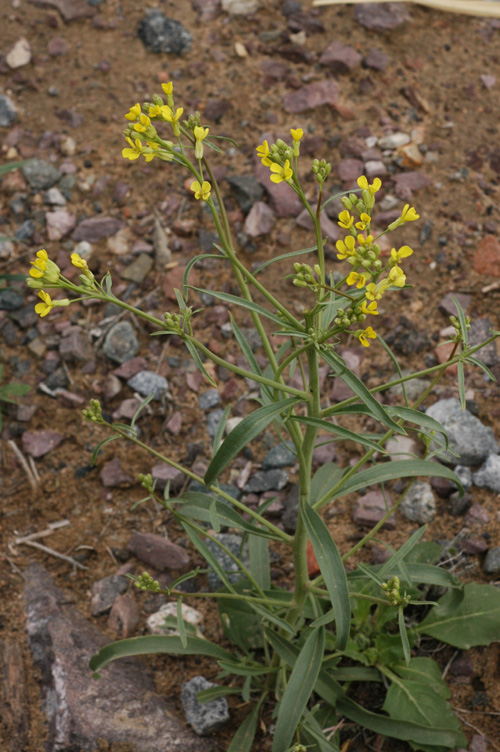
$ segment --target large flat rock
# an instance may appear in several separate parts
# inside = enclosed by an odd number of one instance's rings
[[[26,571],[25,599],[26,605],[28,638],[34,662],[41,672],[42,694],[44,710],[47,717],[50,739],[45,752],[66,752],[77,749],[81,752],[94,752],[98,747],[98,740],[114,743],[127,743],[137,752],[160,752],[164,750],[184,752],[213,752],[214,742],[195,735],[174,715],[175,701],[156,695],[152,674],[139,659],[124,659],[111,664],[102,671],[101,679],[94,680],[88,665],[90,657],[108,642],[96,626],[82,616],[69,601],[68,596],[55,585],[47,572],[39,564],[33,564]]]

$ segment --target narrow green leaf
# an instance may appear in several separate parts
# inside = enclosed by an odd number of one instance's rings
[[[256,731],[260,707],[258,703],[244,720],[234,735],[228,748],[227,752],[251,752]]]
[[[425,524],[414,532],[407,541],[402,545],[398,551],[394,552],[390,558],[382,565],[378,575],[383,579],[388,571],[389,571],[402,562],[411,552],[415,548],[427,529]],[[407,581],[410,582],[407,576]]]
[[[463,344],[464,348],[467,348],[468,342],[468,332],[465,315],[461,305],[456,297],[452,295],[451,299],[455,306],[457,310],[458,319],[460,326],[460,331]]]
[[[404,616],[404,610],[403,606],[398,606],[398,623],[402,646],[406,664],[409,665],[411,659],[410,646],[408,638]]]
[[[217,291],[208,290],[189,285],[187,287],[199,293],[209,294],[223,301],[252,311],[260,315],[273,321],[281,327],[282,327],[284,323],[283,319],[261,306],[252,301],[248,301],[244,298]]]
[[[242,420],[227,436],[210,463],[204,478],[205,484],[210,487],[237,454],[255,438],[282,412],[301,402],[296,398],[288,398],[278,402],[259,408]]]
[[[410,578],[411,583],[433,585],[440,587],[453,588],[461,587],[459,581],[455,578],[451,572],[441,567],[426,564],[405,562],[406,573]],[[353,581],[366,579],[366,574],[362,573],[359,567],[348,574],[348,580]],[[384,578],[387,579],[396,575],[400,576],[400,568],[398,563],[394,566],[384,570]],[[381,565],[370,566],[372,573],[376,574],[380,573]]]
[[[351,193],[360,193],[361,189],[357,188],[356,189],[352,189],[348,191],[344,191],[339,193],[337,193],[327,198],[324,202],[321,207],[321,211],[323,211],[326,206],[333,201],[338,198],[349,195]]]
[[[395,368],[399,378],[402,378],[403,376],[399,363],[395,355],[392,350],[383,337],[378,334],[378,340],[388,354]],[[406,390],[405,382],[402,382],[401,385],[403,398],[407,407],[409,403]]]
[[[130,428],[134,428],[137,419],[138,419],[139,415],[146,405],[150,403],[155,397],[155,393],[154,391],[148,395],[140,404],[134,414],[131,421]]]
[[[344,469],[340,468],[336,463],[330,462],[319,467],[312,479],[311,484],[311,501],[313,505],[317,500],[324,496],[328,489],[334,487],[340,480],[344,472]]]
[[[258,614],[264,618],[268,621],[274,624],[284,631],[289,634],[293,637],[296,633],[295,629],[283,619],[277,616],[268,609],[262,605],[250,602],[249,603],[250,607]]]
[[[457,362],[457,377],[459,397],[462,410],[466,410],[465,380],[464,371],[464,365],[462,361]]]
[[[295,416],[294,419],[302,423],[316,427],[338,436],[339,438],[351,440],[361,444],[367,447],[376,450],[382,454],[387,453],[379,444],[355,432],[321,419],[303,416]]]
[[[184,522],[183,526],[190,539],[200,553],[217,575],[229,591],[233,591],[232,585],[229,581],[225,572],[219,562],[215,557],[210,550],[197,534],[194,530],[192,530],[188,523]]]
[[[209,507],[209,514],[210,522],[211,526],[216,533],[219,533],[221,529],[221,526],[219,518],[217,514],[216,499],[214,498],[211,503]]]
[[[227,661],[221,660],[219,662],[220,668],[230,674],[241,676],[259,676],[266,675],[273,672],[269,667],[264,665],[256,666],[247,665],[237,661]]]
[[[217,385],[213,378],[209,375],[205,368],[197,350],[189,341],[185,340],[184,339],[184,343],[195,363],[197,367],[203,375],[213,387],[217,388]]]
[[[480,368],[488,377],[492,381],[496,383],[497,379],[493,373],[482,361],[477,358],[470,356],[465,357],[465,362],[466,362]]]
[[[249,344],[247,339],[243,335],[233,318],[232,314],[230,314],[230,320],[235,338],[242,352],[246,359],[251,371],[256,374],[262,376],[262,371]],[[273,393],[271,389],[264,384],[260,384],[260,389],[267,397],[270,402],[273,398]]]
[[[187,640],[186,629],[183,616],[182,609],[182,596],[177,599],[176,615],[177,621],[177,627],[179,634],[181,642],[183,648],[187,648]]]
[[[287,749],[290,744],[315,685],[320,671],[324,652],[325,638],[324,629],[320,628],[311,632],[300,652],[293,668],[280,704],[272,746],[272,752],[282,752]]]
[[[231,405],[227,405],[217,427],[214,438],[213,443],[213,455],[216,453],[222,441],[222,437],[231,411]]]
[[[313,252],[317,250],[317,245],[309,248],[291,252],[277,256],[273,257],[261,265],[252,273],[256,276],[268,266],[279,261],[298,256]]]
[[[262,528],[245,521],[239,512],[223,500],[216,499],[216,511],[221,524],[230,527],[234,527],[250,534],[273,539],[277,538],[265,528]],[[172,500],[173,503],[186,501],[179,511],[183,516],[198,520],[198,521],[210,523],[210,506],[213,500],[213,496],[197,492],[186,492],[177,499]]]
[[[219,254],[198,254],[198,255],[189,260],[184,270],[182,281],[182,290],[184,298],[188,301],[188,280],[190,272],[193,267],[198,261],[202,259],[213,258],[220,259],[224,257]]]
[[[93,467],[97,459],[97,457],[103,446],[121,437],[114,435],[113,436],[109,436],[102,440],[95,448],[91,456],[90,462],[90,466]]]
[[[0,166],[0,175],[2,175],[19,168],[27,164],[30,160],[22,160],[15,162],[11,162],[1,165]]]
[[[368,408],[373,415],[382,423],[396,433],[405,435],[406,431],[395,422],[390,416],[387,411],[373,396],[363,383],[347,366],[343,359],[334,352],[321,350],[320,353],[323,359],[334,371],[352,390]]]
[[[250,571],[258,584],[263,590],[269,590],[271,586],[269,544],[266,538],[259,536],[249,535],[249,549]]]
[[[224,686],[217,686],[215,687],[210,687],[204,690],[200,690],[196,695],[197,701],[202,704],[223,697],[230,695],[237,695],[241,694],[241,688]]]
[[[152,635],[116,641],[105,646],[89,660],[89,665],[94,674],[94,678],[99,678],[97,674],[109,663],[119,658],[143,655],[163,653],[175,655],[202,655],[220,660],[231,660],[232,655],[218,645],[201,638],[187,636],[187,647],[183,646],[179,636],[166,636]]]
[[[317,512],[310,505],[302,504],[300,510],[309,537],[335,613],[336,635],[336,646],[338,650],[343,650],[346,646],[349,635],[351,614],[350,597],[345,569],[337,547],[326,525]]]
[[[400,418],[406,421],[420,426],[430,431],[442,434],[447,448],[448,445],[448,437],[446,432],[442,425],[433,418],[413,408],[398,406],[391,406],[386,409],[392,417]]]

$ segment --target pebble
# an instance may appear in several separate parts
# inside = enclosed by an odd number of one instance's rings
[[[91,602],[92,608],[92,615],[97,616],[102,615],[110,610],[115,602],[118,596],[124,593],[128,587],[128,579],[124,576],[115,574],[103,578],[99,580],[92,585],[92,598]]]
[[[5,61],[11,69],[16,69],[26,65],[32,60],[32,50],[28,40],[24,38],[20,38],[8,52],[5,56]]]
[[[262,470],[266,471],[266,470],[293,466],[297,461],[297,457],[289,448],[282,443],[279,443],[268,451],[264,457],[262,463]]]
[[[334,105],[337,103],[339,92],[338,84],[332,80],[312,83],[306,86],[291,92],[283,97],[283,106],[286,112],[295,114],[319,107],[325,104]]]
[[[436,515],[436,500],[429,483],[425,481],[419,481],[417,480],[410,488],[406,494],[400,506],[400,512],[405,519],[421,524],[425,524],[433,520]]]
[[[109,488],[114,488],[118,487],[129,486],[134,483],[134,478],[125,472],[121,466],[119,458],[115,458],[104,466],[100,474],[101,481],[104,487]]]
[[[218,686],[218,685],[208,681],[202,676],[194,676],[191,680],[182,684],[181,699],[185,714],[187,723],[192,727],[196,734],[203,736],[213,733],[224,726],[229,720],[228,704],[225,697],[221,697],[205,703],[198,702],[197,697],[197,693],[203,690]]]
[[[364,165],[364,173],[367,177],[370,180],[376,177],[382,178],[387,174],[387,170],[386,166],[384,162],[378,159],[371,159],[366,161]]]
[[[390,460],[393,461],[408,459],[421,456],[421,445],[415,439],[410,436],[405,436],[397,435],[387,441],[385,447],[389,454]]]
[[[79,223],[72,235],[73,241],[87,241],[91,243],[112,236],[125,227],[124,222],[116,218],[105,216],[99,216],[86,219]]]
[[[218,427],[221,420],[224,414],[224,410],[222,408],[218,408],[207,414],[207,432],[210,437],[214,438],[217,432]]]
[[[488,89],[492,88],[495,84],[496,82],[496,78],[494,75],[490,74],[483,74],[479,77],[485,88]]]
[[[60,37],[54,37],[49,40],[47,47],[48,54],[52,57],[57,57],[63,55],[67,53],[69,48],[68,43],[64,38]]]
[[[410,135],[406,134],[402,132],[396,132],[389,135],[378,140],[378,145],[381,149],[386,150],[393,150],[403,146],[410,143],[411,139]]]
[[[473,482],[476,487],[485,488],[496,493],[500,493],[500,456],[497,454],[490,454],[479,471],[473,474]]]
[[[255,472],[246,484],[244,488],[245,493],[260,493],[272,490],[280,490],[284,488],[288,482],[288,474],[285,470],[277,469],[269,469]]]
[[[185,549],[172,542],[165,537],[151,533],[134,532],[128,545],[128,550],[143,562],[158,571],[163,571],[169,569],[177,570],[185,568],[189,563],[189,556]]]
[[[330,68],[334,72],[338,74],[347,74],[360,64],[363,56],[352,47],[336,41],[333,41],[324,51],[319,60],[319,65]]]
[[[146,622],[147,629],[151,634],[162,635],[179,635],[178,629],[174,626],[165,626],[165,620],[169,617],[177,618],[177,602],[171,602],[165,604],[156,612],[150,615]],[[199,637],[203,636],[198,627],[203,620],[203,616],[200,612],[184,603],[181,606],[183,620],[194,627]]]
[[[493,323],[488,317],[474,319],[471,323],[468,339],[468,343],[470,347],[474,347],[487,339],[490,335],[490,330],[495,328]],[[473,355],[475,357],[489,367],[495,366],[499,360],[497,348],[497,344],[494,340]]]
[[[54,206],[66,206],[67,201],[61,192],[57,187],[52,187],[45,193],[44,198],[44,203]]]
[[[152,371],[145,370],[140,371],[127,381],[128,386],[141,395],[145,397],[153,393],[154,395],[153,400],[160,400],[166,393],[169,387],[168,381],[162,376]]]
[[[193,36],[179,21],[169,18],[160,10],[152,10],[139,22],[138,33],[139,37],[147,49],[155,53],[163,53],[179,55],[189,53],[192,46]]]
[[[337,175],[343,182],[354,183],[363,173],[363,162],[357,159],[351,158],[347,158],[340,161],[337,167]]]
[[[496,547],[489,550],[486,556],[483,566],[484,572],[487,574],[496,574],[500,573],[500,547]]]
[[[386,2],[382,4],[372,4],[366,3],[355,6],[355,18],[359,24],[368,29],[381,32],[382,31],[391,30],[396,28],[411,18],[408,8],[402,3],[394,2]]]
[[[452,300],[452,296],[455,297],[463,309],[466,315],[471,305],[472,296],[466,293],[452,292],[448,292],[441,300],[439,304],[439,310],[444,314],[448,316],[453,315],[457,316],[457,310],[455,305]],[[477,352],[474,356],[477,357]]]
[[[205,105],[204,113],[204,117],[208,120],[219,123],[222,118],[233,106],[229,100],[222,99],[208,98]]]
[[[17,117],[17,111],[14,104],[10,98],[6,95],[0,94],[0,127],[7,127],[13,124]]]
[[[219,392],[215,389],[209,389],[198,396],[198,402],[200,409],[206,411],[216,407],[220,404],[221,400]]]
[[[205,542],[211,553],[219,563],[226,574],[227,579],[233,584],[239,581],[243,577],[234,560],[220,548],[214,540],[207,540]],[[248,547],[244,545],[242,557],[240,557],[240,551],[242,544],[242,536],[236,534],[224,533],[216,533],[212,537],[219,541],[237,557],[242,559],[244,565],[248,568],[249,560]],[[210,588],[215,591],[223,587],[223,584],[214,570],[209,565],[208,572],[208,576]]]
[[[144,253],[140,253],[134,261],[123,270],[120,274],[122,278],[136,283],[140,285],[150,273],[153,267],[153,259],[148,255]]]
[[[499,448],[492,429],[484,426],[479,419],[468,410],[462,411],[459,399],[452,398],[439,401],[426,410],[426,414],[440,422],[448,434],[450,449],[457,454],[458,458],[449,453],[443,453],[451,464],[457,463],[461,465],[476,465],[484,461],[490,453],[498,454]],[[433,441],[430,446],[432,452],[437,449],[437,444]]]
[[[55,431],[45,430],[40,431],[24,432],[22,436],[22,443],[24,452],[34,458],[38,458],[44,456],[57,447],[64,439],[63,435]]]
[[[362,63],[363,67],[367,68],[371,68],[377,70],[384,73],[386,69],[389,62],[389,58],[380,50],[373,48],[363,57]]]
[[[118,367],[113,372],[116,376],[124,380],[128,380],[140,371],[148,369],[148,363],[142,356],[138,356],[124,362]]]
[[[22,223],[16,231],[15,236],[18,240],[22,241],[26,241],[31,240],[35,232],[35,225],[32,219],[27,219]]]
[[[260,5],[260,0],[222,0],[222,9],[230,15],[245,15],[253,13],[259,9]]]
[[[169,483],[171,491],[176,492],[181,489],[185,481],[186,476],[179,470],[165,463],[160,463],[152,467],[151,473],[153,481],[155,481],[155,489],[163,491],[168,483]]]
[[[122,321],[112,326],[105,337],[102,349],[105,356],[112,361],[121,364],[131,360],[136,354],[139,347],[139,344],[132,326],[128,321]]]
[[[16,310],[20,308],[24,305],[24,298],[17,292],[13,288],[9,287],[4,288],[0,289],[0,310],[11,311]]]
[[[235,175],[225,178],[232,190],[232,195],[236,200],[240,209],[246,214],[250,211],[255,202],[260,201],[263,194],[263,190],[257,179],[252,175],[242,176]]]
[[[62,173],[49,162],[38,158],[34,158],[22,165],[21,169],[24,176],[28,182],[32,190],[36,191],[49,189],[62,178]]]
[[[251,237],[256,237],[269,234],[276,222],[276,217],[272,209],[265,203],[261,201],[257,201],[252,207],[245,221],[243,231]]]
[[[93,352],[88,338],[79,327],[71,327],[71,331],[64,334],[59,346],[59,352],[63,361],[78,362],[87,362],[92,356]]]
[[[113,374],[108,374],[105,379],[102,385],[101,389],[101,393],[105,401],[108,402],[118,395],[122,389],[122,385],[118,377]]]
[[[380,491],[371,491],[357,500],[353,512],[353,520],[357,525],[372,527],[380,521],[392,505],[392,500],[386,492],[386,500]],[[396,529],[396,519],[392,514],[382,527],[386,529],[392,530]]]
[[[133,633],[140,619],[140,611],[137,603],[131,595],[125,593],[118,596],[112,605],[107,624],[110,629],[114,631],[118,638],[123,639],[130,637]]]
[[[75,227],[76,220],[76,216],[62,209],[51,212],[46,212],[46,220],[48,236],[49,240],[54,241],[62,239],[66,235]],[[64,197],[61,196],[65,202]]]
[[[412,192],[417,191],[423,188],[430,186],[432,182],[428,176],[418,171],[411,171],[392,176],[396,186],[396,194],[405,200],[412,200]]]
[[[490,522],[490,517],[488,513],[481,504],[477,503],[473,503],[470,507],[464,519],[465,523],[470,526],[484,525]]]

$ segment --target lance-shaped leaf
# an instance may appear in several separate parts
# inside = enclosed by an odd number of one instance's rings
[[[336,435],[340,438],[354,441],[360,443],[368,448],[373,449],[383,454],[387,452],[377,443],[355,432],[321,419],[312,417],[308,417],[296,416],[296,420],[307,425],[310,425]]]
[[[300,511],[322,575],[329,594],[335,615],[336,633],[337,641],[336,646],[338,650],[343,650],[346,646],[349,635],[351,614],[350,597],[345,569],[337,547],[326,525],[317,512],[309,505],[301,504]]]
[[[199,293],[211,295],[230,304],[245,308],[273,321],[281,327],[284,325],[284,320],[274,313],[261,306],[260,305],[241,297],[218,291],[208,290],[188,285],[189,288]]]
[[[259,408],[242,420],[227,436],[210,463],[204,478],[204,482],[208,487],[212,484],[240,451],[265,430],[265,429],[279,414],[300,402],[298,398],[288,398]]]
[[[229,746],[227,752],[251,752],[256,731],[258,718],[261,705],[261,701],[259,701],[242,723],[233,737]]]

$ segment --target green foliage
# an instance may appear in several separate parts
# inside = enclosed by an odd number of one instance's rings
[[[2,430],[3,422],[3,404],[17,404],[14,398],[24,396],[31,390],[30,386],[22,383],[10,382],[2,385],[1,383],[3,375],[3,365],[0,363],[0,431]]]

